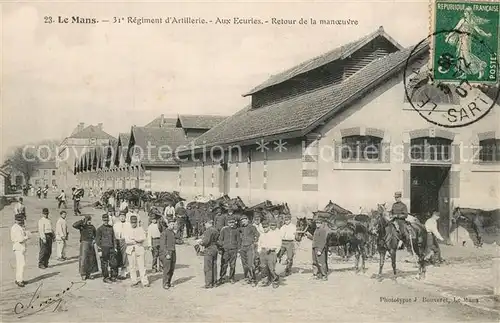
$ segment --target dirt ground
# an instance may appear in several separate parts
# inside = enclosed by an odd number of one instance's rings
[[[161,274],[149,274],[151,286],[147,288],[131,288],[129,280],[105,285],[100,277],[82,284],[78,272],[78,232],[70,227],[70,238],[67,254],[70,259],[64,262],[55,261],[55,245],[48,269],[42,270],[37,267],[38,248],[37,223],[43,207],[49,207],[54,226],[58,215],[55,198],[51,195],[47,200],[40,201],[33,197],[25,197],[28,213],[27,227],[34,235],[29,242],[25,279],[30,283],[22,289],[14,284],[15,271],[14,267],[15,261],[9,234],[13,218],[13,205],[6,207],[1,213],[1,236],[2,264],[0,308],[3,322],[18,321],[49,322],[138,322],[194,321],[198,322],[229,321],[261,322],[268,321],[294,322],[315,321],[397,322],[403,321],[424,322],[455,322],[459,321],[498,322],[500,318],[500,305],[492,299],[492,284],[491,280],[492,256],[498,254],[498,250],[490,248],[476,249],[464,249],[459,247],[443,246],[442,253],[448,264],[440,267],[429,267],[426,280],[418,281],[414,279],[417,269],[412,263],[398,262],[399,273],[395,280],[391,279],[390,263],[386,263],[383,281],[370,278],[378,269],[378,261],[372,260],[367,263],[368,271],[359,275],[352,271],[353,261],[343,262],[334,256],[329,262],[331,270],[328,282],[313,281],[310,260],[310,241],[303,241],[298,246],[293,275],[283,279],[280,288],[251,287],[240,282],[233,285],[229,284],[210,290],[203,289],[203,259],[196,256],[190,239],[185,245],[177,246],[177,265],[174,277],[174,288],[167,291],[161,287]],[[13,312],[17,302],[27,306],[38,287],[39,297],[32,302],[33,307],[20,314]],[[86,206],[82,212],[94,215],[93,223],[100,226],[100,211]],[[79,219],[69,212],[67,220],[69,226]],[[49,305],[52,300],[60,298],[64,299],[55,311],[56,304]],[[238,258],[237,279],[242,279],[241,263]],[[151,256],[148,252],[146,260],[147,267],[151,267]],[[278,265],[278,273],[283,272],[283,266]]]

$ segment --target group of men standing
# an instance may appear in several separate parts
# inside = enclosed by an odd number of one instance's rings
[[[284,215],[284,225],[279,229],[275,219],[260,223],[260,217],[256,215],[253,223],[249,223],[248,217],[238,212],[232,213],[231,211],[227,214],[216,214],[215,219],[210,219],[205,222],[205,230],[201,239],[195,241],[204,248],[204,258],[205,288],[213,288],[228,282],[235,283],[235,271],[237,255],[240,254],[244,275],[247,283],[256,286],[260,280],[263,287],[271,285],[276,289],[279,285],[279,276],[276,272],[276,265],[279,257],[286,253],[287,257],[287,262],[284,274],[288,277],[291,273],[295,251],[294,241],[297,233],[296,226],[291,222],[291,215]],[[220,276],[217,280],[217,262],[219,253],[221,257]],[[226,274],[229,266],[229,275]]]

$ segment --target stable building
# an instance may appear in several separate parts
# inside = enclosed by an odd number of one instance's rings
[[[179,161],[176,157],[179,148],[185,148],[190,140],[194,139],[225,119],[225,116],[203,115],[179,115],[174,118],[167,118],[163,114],[142,127],[132,126],[129,133],[120,133],[117,140],[110,140],[108,144],[95,147],[86,152],[79,161],[75,162],[74,171],[80,184],[85,188],[122,189],[137,188],[155,192],[179,190]]]
[[[378,203],[393,202],[394,191],[403,191],[403,200],[412,212],[424,215],[433,210],[439,210],[442,215],[440,226],[443,233],[448,233],[450,211],[457,206],[488,209],[499,207],[500,155],[499,150],[500,136],[498,107],[496,106],[482,119],[465,127],[451,128],[436,126],[420,116],[406,98],[403,76],[407,60],[409,69],[423,68],[429,59],[429,46],[423,43],[408,59],[413,48],[403,48],[380,27],[375,32],[273,76],[244,95],[250,98],[250,104],[194,140],[191,147],[181,152],[180,157],[185,158],[180,169],[180,191],[182,196],[188,198],[201,194],[240,196],[249,206],[268,199],[274,202],[287,202],[295,216],[310,215],[312,210],[323,209],[330,199],[353,212],[375,209]],[[439,94],[436,102],[450,106],[460,104],[460,96]],[[414,84],[410,90],[413,100],[421,100],[429,94]],[[476,89],[474,95],[482,95],[489,104],[493,104],[493,98]]]

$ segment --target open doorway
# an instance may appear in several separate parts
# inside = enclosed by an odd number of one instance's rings
[[[438,226],[440,233],[444,236],[448,236],[450,210],[449,206],[451,189],[450,176],[450,166],[411,166],[411,194],[410,207],[411,213],[417,216],[421,223],[425,223],[433,211],[440,211],[440,218],[438,222]]]

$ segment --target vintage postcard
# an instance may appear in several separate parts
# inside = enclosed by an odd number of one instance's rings
[[[498,65],[500,12],[499,1],[450,0],[262,1],[0,1],[0,237],[1,241],[0,322],[499,322],[500,316],[500,93]]]

